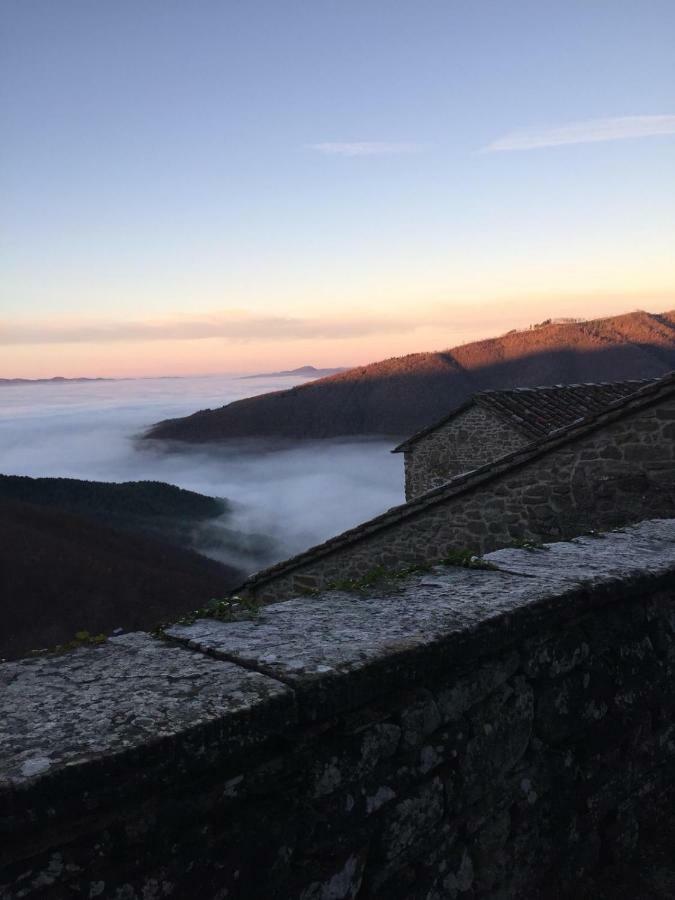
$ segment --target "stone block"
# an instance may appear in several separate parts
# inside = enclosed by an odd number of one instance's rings
[[[394,754],[400,742],[402,728],[391,722],[382,722],[374,724],[366,730],[350,735],[331,736],[331,740],[316,748],[312,754],[310,781],[312,785],[312,793],[314,797],[326,796],[339,789],[345,788],[354,782],[367,778],[376,767]]]
[[[511,683],[503,685],[489,698],[471,711],[469,716],[472,728],[472,735],[467,744],[464,757],[459,762],[460,787],[469,799],[486,791],[491,780],[498,777],[512,768],[525,752],[531,735],[533,719],[533,691],[524,679],[516,677]]]
[[[596,669],[592,674],[589,670],[576,670],[549,683],[544,683],[537,693],[535,723],[535,734],[545,742],[554,746],[583,732],[606,716],[610,709],[613,697],[613,685],[609,674]]]
[[[517,670],[519,663],[519,654],[514,651],[502,659],[489,662],[470,674],[458,676],[449,686],[439,689],[436,693],[437,704],[443,721],[447,722],[456,721],[468,710],[505,682]]]
[[[560,634],[549,636],[544,636],[528,644],[524,652],[524,660],[523,669],[526,675],[531,678],[545,677],[554,678],[572,671],[587,660],[590,652],[588,638],[582,626],[567,629]]]
[[[380,852],[386,861],[391,862],[413,846],[422,843],[426,836],[442,819],[444,808],[444,794],[443,785],[440,778],[436,778],[421,784],[415,792],[398,803],[388,817],[379,839]]]
[[[480,892],[486,892],[492,889],[496,883],[503,878],[504,872],[508,864],[509,851],[505,848],[509,837],[511,824],[511,817],[508,810],[502,810],[487,821],[472,841],[471,846],[476,889]]]
[[[422,690],[411,696],[400,716],[400,723],[402,731],[402,746],[407,749],[411,749],[420,746],[426,737],[434,732],[441,723],[441,717],[437,705],[431,692],[427,690]]]
[[[359,852],[353,852],[333,866],[333,871],[323,875],[322,880],[314,881],[305,888],[299,896],[299,900],[350,900],[357,897],[361,886],[366,858],[366,850]]]

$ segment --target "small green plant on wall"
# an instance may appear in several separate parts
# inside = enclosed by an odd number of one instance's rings
[[[448,566],[455,566],[474,569],[493,570],[498,567],[465,549],[451,549],[441,561],[442,564]]]

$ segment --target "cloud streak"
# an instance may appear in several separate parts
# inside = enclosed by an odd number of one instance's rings
[[[606,118],[568,123],[560,126],[517,130],[497,139],[482,149],[486,153],[538,149],[565,145],[613,141],[663,135],[675,134],[675,115],[648,115],[610,118]]]
[[[0,322],[0,346],[137,342],[206,340],[215,338],[235,342],[274,340],[278,342],[308,339],[347,339],[378,334],[394,334],[407,332],[416,325],[408,318],[374,318],[326,319],[293,317],[251,316],[224,312],[221,316],[153,322],[143,321],[118,321],[79,323],[39,322]]]
[[[426,149],[424,144],[409,142],[392,142],[363,141],[359,142],[323,142],[309,145],[309,149],[316,151],[324,155],[332,156],[361,157],[395,155],[417,153]]]
[[[437,329],[439,340],[457,341],[464,337],[473,340],[485,335],[485,321],[488,316],[492,332],[516,326],[525,327],[539,316],[544,302],[550,311],[558,310],[561,314],[578,315],[591,305],[599,312],[601,301],[606,315],[622,306],[625,310],[643,308],[645,303],[654,303],[665,309],[673,306],[672,291],[655,294],[620,292],[585,294],[534,294],[482,302],[477,306],[471,301],[434,302],[420,303],[413,310],[405,312],[373,312],[368,316],[346,310],[341,316],[314,317],[254,315],[231,309],[215,314],[156,320],[121,320],[10,319],[0,320],[0,347],[64,345],[104,345],[218,340],[233,344],[273,342],[279,344],[305,340],[328,341],[402,335],[422,330]]]

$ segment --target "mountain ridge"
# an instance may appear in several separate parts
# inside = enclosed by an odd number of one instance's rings
[[[80,383],[101,382],[115,380],[115,379],[100,377],[79,377],[69,378],[61,376],[53,376],[55,377],[30,379],[28,378],[0,378],[0,386],[26,385],[49,384]]]
[[[284,370],[275,372],[259,373],[241,376],[239,380],[245,380],[272,377],[325,377],[347,371],[347,367],[334,367],[318,368],[311,365],[306,365],[290,370]]]
[[[675,310],[655,315],[642,310],[618,316],[570,322],[551,319],[527,330],[515,331],[437,352],[422,352],[383,360],[287,389],[235,401],[216,410],[201,410],[189,416],[157,423],[144,434],[145,438],[196,443],[251,437],[310,439],[376,434],[400,437],[410,435],[462,403],[479,390],[657,377],[675,368]]]

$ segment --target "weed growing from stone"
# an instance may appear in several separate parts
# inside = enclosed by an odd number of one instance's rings
[[[362,593],[375,586],[390,585],[404,580],[409,577],[426,573],[432,569],[434,565],[459,566],[465,568],[488,570],[494,570],[498,567],[466,550],[450,550],[445,557],[433,564],[413,564],[394,570],[389,570],[382,566],[375,567],[364,575],[358,578],[338,580],[328,583],[324,589],[307,589],[301,592],[308,596],[316,596],[325,591],[342,591],[354,593]]]
[[[441,561],[441,565],[452,566],[456,566],[465,568],[489,570],[494,570],[498,567],[467,550],[451,549]]]
[[[328,590],[357,591],[365,590],[386,578],[391,574],[382,566],[377,566],[359,578],[347,579],[342,579],[329,583]]]
[[[431,566],[415,564],[395,570],[389,570],[382,566],[375,567],[360,578],[348,579],[333,581],[326,586],[325,590],[338,590],[348,592],[363,592],[374,586],[403,580],[410,576],[423,573],[429,570]],[[320,592],[314,590],[315,594]]]
[[[31,651],[31,655],[56,654],[54,655],[62,654],[81,647],[96,646],[103,644],[107,641],[106,635],[102,633],[92,635],[88,630],[81,630],[77,632],[72,640],[54,647]]]
[[[510,545],[511,548],[518,549],[523,549],[531,551],[546,550],[551,549],[548,545],[533,539],[514,539]]]
[[[151,632],[157,636],[163,636],[166,629],[173,625],[190,625],[199,619],[209,618],[227,622],[239,621],[256,617],[259,613],[261,607],[251,598],[234,595],[228,598],[220,599],[213,598],[205,606],[187,613],[171,622],[165,622],[158,626]]]

